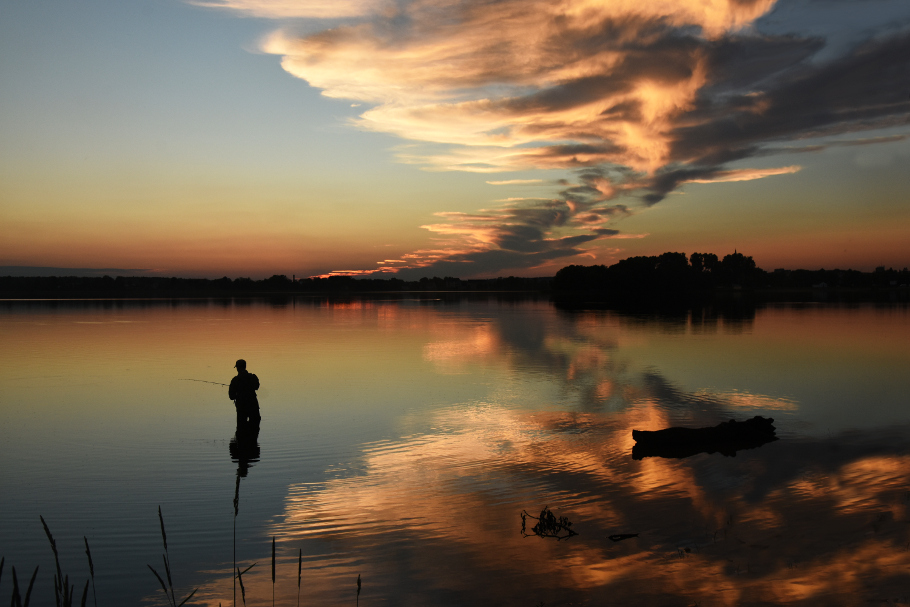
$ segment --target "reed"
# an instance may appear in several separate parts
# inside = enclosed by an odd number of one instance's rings
[[[39,515],[41,522],[54,554],[56,570],[56,574],[54,579],[55,603],[57,607],[72,607],[75,588],[75,584],[69,584],[69,575],[63,576],[59,560],[59,555],[56,542],[45,520]],[[80,604],[81,607],[85,607],[87,599],[89,581],[86,580]],[[37,575],[37,567],[35,573]]]
[[[233,570],[238,570],[236,560],[236,524],[239,511],[239,499],[240,479],[241,477],[238,471],[236,477],[235,492],[233,502],[234,511],[233,526],[233,540],[232,544],[233,556]],[[233,599],[233,606],[236,607],[236,583],[232,581]]]
[[[272,607],[274,607],[275,603],[275,589],[276,569],[275,546],[275,537],[273,536],[272,540],[271,563],[272,594]]]
[[[255,563],[248,567],[242,572],[236,567],[237,574],[237,578],[240,585],[243,604],[245,607],[245,588],[243,584],[242,578],[242,574],[247,572],[257,564]]]
[[[86,549],[86,553],[88,561],[91,580],[94,603],[95,607],[97,607],[97,596],[95,583],[93,562],[88,542],[86,536],[84,536],[84,540]]]
[[[149,568],[158,580],[162,588],[169,603],[174,607],[181,607],[194,596],[198,588],[194,590],[178,604],[176,601],[176,597],[173,586],[170,566],[165,527],[161,508],[159,505],[158,513],[164,549],[163,559],[166,576],[168,584],[166,585],[161,575],[149,564]],[[83,607],[84,607],[88,586],[88,582],[86,582],[86,594],[83,598]]]
[[[163,575],[150,564],[146,564],[158,581],[165,596],[168,605],[172,607],[183,607],[196,595],[198,587],[188,594],[184,599],[178,602],[174,585],[165,525],[162,510],[159,505],[158,514],[162,542],[164,551],[162,555]],[[45,519],[40,515],[40,519],[54,555],[55,566],[54,587],[56,607],[74,607],[75,591],[75,583],[71,583],[69,575],[63,573],[56,541]],[[36,580],[39,566],[33,571],[23,598],[15,566],[10,568],[13,585],[10,607],[29,607],[31,596]],[[83,536],[90,577],[85,582],[79,603],[80,607],[86,607],[90,583],[92,587],[94,605],[97,607],[97,597],[93,557],[87,537]],[[277,536],[272,536],[271,557],[272,605],[276,605],[277,559]],[[245,587],[242,576],[251,570],[257,563],[252,564],[242,570],[236,566],[236,521],[235,523],[234,570],[236,574],[235,581],[240,585],[242,605],[246,605]],[[299,607],[302,583],[302,548],[298,550],[297,605]],[[239,509],[239,476],[234,504],[235,510],[235,522]],[[357,580],[356,602],[358,606],[362,585],[361,575],[358,574]],[[0,557],[0,581],[2,581],[5,568],[5,557]]]
[[[24,601],[21,596],[15,567],[11,567],[11,571],[13,582],[13,590],[11,598],[11,607],[28,607],[31,594],[38,571],[38,567],[36,567],[31,577],[25,596]],[[3,562],[0,560],[0,577],[2,577]]]

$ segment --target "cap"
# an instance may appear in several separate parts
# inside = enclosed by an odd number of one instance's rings
[[[246,367],[246,361],[243,359],[238,359],[235,364],[235,368],[241,369],[245,369]]]

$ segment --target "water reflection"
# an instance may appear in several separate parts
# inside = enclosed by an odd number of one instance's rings
[[[37,502],[50,510],[57,495],[68,495],[55,520],[67,521],[79,542],[93,516],[127,523],[98,525],[100,555],[140,553],[135,568],[108,559],[108,593],[140,597],[155,591],[144,557],[160,549],[143,545],[141,530],[164,496],[166,510],[178,513],[168,539],[188,538],[174,557],[201,579],[200,601],[211,606],[231,603],[231,487],[239,569],[262,563],[243,575],[247,605],[270,604],[272,583],[266,563],[271,537],[277,537],[276,604],[296,605],[298,551],[303,551],[301,604],[352,604],[360,574],[364,604],[502,604],[733,605],[747,603],[853,604],[902,598],[909,588],[910,440],[906,403],[910,332],[906,308],[759,307],[740,317],[721,307],[684,312],[555,311],[546,303],[350,301],[336,303],[182,305],[12,311],[1,318],[4,343],[0,366],[8,423],[0,431],[4,456],[2,544],[15,547],[44,536],[23,532]],[[780,440],[729,458],[700,454],[684,459],[632,459],[632,429],[656,430],[673,426],[705,427],[754,415],[774,416]],[[174,378],[228,379],[211,371],[229,368],[233,360],[213,360],[212,352],[244,352],[268,378],[267,424],[233,427],[222,388]],[[571,521],[578,534],[566,543],[521,536],[521,513],[544,509]],[[67,439],[83,419],[106,421],[80,426],[79,442]],[[261,463],[259,435],[270,451]],[[60,443],[76,457],[60,459]]]
[[[588,414],[522,413],[491,406],[441,411],[435,421],[448,432],[368,445],[365,473],[316,485],[291,485],[283,516],[269,530],[285,546],[285,577],[276,584],[289,593],[295,586],[291,559],[300,545],[309,549],[302,576],[310,581],[303,599],[321,604],[342,604],[333,595],[362,573],[368,591],[364,598],[396,597],[395,604],[408,604],[408,595],[421,604],[527,604],[737,605],[749,602],[780,604],[801,601],[822,606],[906,597],[909,578],[908,429],[895,430],[886,443],[857,432],[820,440],[785,440],[728,459],[703,455],[683,460],[631,460],[631,427],[660,413],[645,403],[619,417]],[[566,544],[522,538],[519,513],[548,503],[555,516],[569,518],[579,535]],[[269,596],[269,580],[262,572],[248,595]]]
[[[237,464],[237,477],[246,477],[249,469],[260,460],[260,446],[258,440],[260,429],[260,423],[258,419],[254,421],[238,421],[235,433],[229,444],[229,450],[232,461]]]
[[[719,453],[728,457],[735,457],[738,451],[758,448],[766,444],[777,440],[773,419],[756,416],[744,421],[730,420],[711,427],[694,429],[690,428],[676,427],[652,431],[633,430],[632,435],[636,443],[632,450],[633,459],[640,460],[647,457],[657,457],[682,459],[703,453]]]
[[[692,390],[627,353],[654,338],[640,328],[656,327],[660,336],[727,334],[739,339],[756,329],[749,319],[711,321],[714,330],[706,330],[705,315],[682,319],[620,317],[606,313],[572,313],[569,324],[555,327],[533,314],[459,326],[455,319],[439,319],[422,356],[444,374],[464,374],[498,365],[521,372],[525,382],[542,372],[560,388],[547,394],[575,410],[558,412],[529,400],[520,408],[500,404],[532,394],[513,384],[482,403],[440,411],[426,424],[435,430],[365,445],[359,473],[318,483],[291,484],[284,513],[270,529],[291,555],[298,546],[308,546],[309,600],[333,605],[332,593],[362,573],[372,598],[408,604],[408,595],[438,605],[503,604],[739,605],[745,602],[770,603],[842,604],[905,597],[910,579],[908,550],[908,428],[901,426],[883,441],[880,430],[843,432],[816,439],[796,438],[800,401],[790,396],[758,393],[741,388]],[[699,454],[684,460],[632,460],[632,428],[660,428],[679,423],[712,423],[743,411],[775,411],[785,416],[786,439],[728,459]],[[574,522],[579,534],[569,547],[522,539],[516,515],[546,505]],[[260,577],[261,595],[268,596],[268,580]]]

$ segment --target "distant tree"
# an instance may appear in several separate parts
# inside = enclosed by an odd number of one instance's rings
[[[718,259],[717,255],[710,253],[694,253],[690,256],[689,261],[690,265],[694,273],[699,274],[713,272],[718,264]]]
[[[654,281],[654,286],[658,288],[667,289],[686,289],[689,285],[690,272],[688,261],[685,253],[671,252],[666,252],[656,258]]]
[[[720,263],[721,277],[722,282],[742,286],[754,286],[757,279],[762,273],[757,267],[752,257],[748,257],[735,251],[734,253],[724,257]]]

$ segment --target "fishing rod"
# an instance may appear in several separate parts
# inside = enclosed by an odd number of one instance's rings
[[[218,382],[214,382],[205,380],[191,379],[178,379],[178,381],[194,381],[203,383],[207,383],[217,385],[228,387],[230,387],[229,384],[226,384]]]

